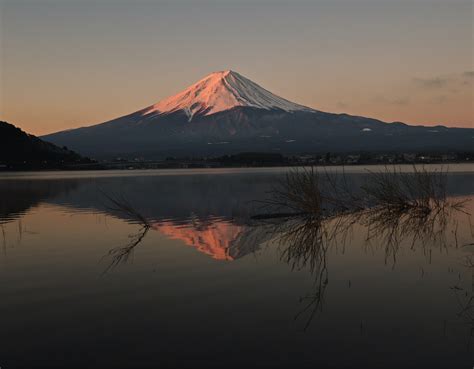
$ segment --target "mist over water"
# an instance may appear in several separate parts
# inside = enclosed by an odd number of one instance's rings
[[[0,327],[0,366],[7,368],[202,367],[413,367],[450,368],[471,366],[473,361],[473,343],[474,312],[472,303],[474,223],[469,215],[474,212],[474,171],[471,165],[450,167],[447,186],[448,199],[467,200],[463,212],[454,212],[434,231],[420,238],[407,227],[394,241],[382,233],[368,238],[370,225],[356,224],[345,234],[317,249],[304,248],[314,240],[308,228],[295,235],[292,227],[277,227],[275,223],[255,221],[252,216],[263,212],[261,204],[255,201],[265,199],[286,169],[213,170],[0,174]],[[355,189],[369,179],[365,168],[345,168],[348,180]],[[128,209],[118,207],[110,199],[123,199]]]

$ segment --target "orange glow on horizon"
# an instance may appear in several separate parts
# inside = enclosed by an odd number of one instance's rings
[[[472,52],[472,0],[437,1],[433,7],[428,0],[398,1],[371,1],[363,0],[339,1],[280,1],[271,6],[265,1],[120,1],[106,0],[84,1],[45,0],[25,1],[0,1],[0,118],[32,134],[43,135],[64,130],[99,124],[137,111],[173,96],[215,70],[234,70],[284,99],[324,112],[343,113],[391,122],[398,121],[413,125],[445,125],[451,127],[474,127],[473,98],[474,78]]]

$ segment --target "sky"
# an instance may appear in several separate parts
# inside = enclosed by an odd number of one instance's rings
[[[473,4],[471,0],[285,0],[148,0],[0,0],[0,118],[36,135],[100,123],[142,109],[182,90],[211,72],[231,69],[238,72],[274,93],[287,99],[319,110],[378,118],[387,122],[400,121],[413,124],[473,127],[473,93],[474,77],[473,54]]]

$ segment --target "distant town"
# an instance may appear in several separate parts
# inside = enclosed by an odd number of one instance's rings
[[[328,153],[290,155],[286,156],[279,153],[256,153],[249,152],[217,157],[170,157],[160,160],[149,160],[141,157],[133,158],[118,157],[112,160],[80,160],[76,162],[51,162],[46,161],[31,163],[27,162],[10,164],[0,162],[0,170],[49,170],[53,169],[70,170],[98,170],[121,169],[125,170],[144,169],[204,168],[255,167],[302,166],[352,165],[401,164],[426,164],[449,163],[467,163],[474,162],[474,152],[462,152],[440,153],[433,152],[417,153],[370,153],[366,152],[354,153]]]

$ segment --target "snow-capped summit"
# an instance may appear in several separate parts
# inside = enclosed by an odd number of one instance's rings
[[[251,107],[269,110],[274,109],[280,109],[287,112],[302,111],[310,112],[315,110],[289,101],[273,94],[252,81],[236,72],[229,70],[212,73],[178,94],[167,98],[143,110],[143,115],[150,115],[155,116],[161,114],[166,114],[180,110],[185,111],[190,121],[196,115],[208,115],[238,107]]]

